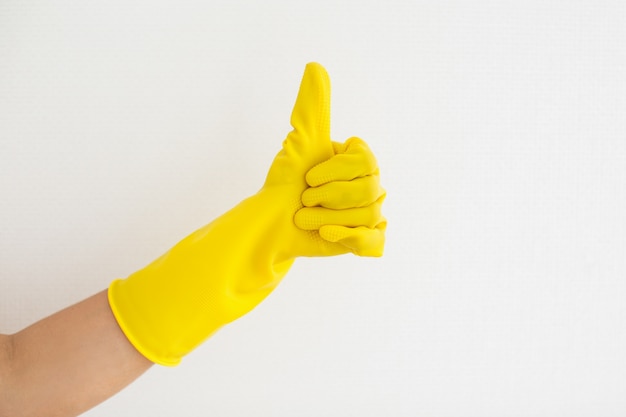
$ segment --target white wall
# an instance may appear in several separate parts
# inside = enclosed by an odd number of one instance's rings
[[[626,7],[623,2],[539,1],[514,2],[304,1],[2,1],[0,7],[0,332],[12,332],[106,287],[113,278],[125,276],[149,262],[181,238],[259,188],[270,162],[289,129],[289,116],[305,62],[316,60],[326,65],[333,83],[333,138],[339,141],[356,134],[368,141],[378,157],[388,197],[384,209],[389,222],[387,252],[382,260],[351,257],[299,261],[278,290],[251,314],[221,331],[174,369],[156,367],[123,392],[85,415],[95,416],[556,416],[623,415],[626,411],[626,61]]]

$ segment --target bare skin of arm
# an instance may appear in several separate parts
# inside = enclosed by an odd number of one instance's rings
[[[154,365],[138,352],[130,343],[119,327],[110,309],[105,290],[34,324],[13,335],[0,335],[0,417],[28,417],[32,416],[63,417],[76,416],[97,405],[121,390]]]

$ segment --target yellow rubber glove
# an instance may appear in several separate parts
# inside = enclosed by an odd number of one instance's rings
[[[123,280],[114,280],[109,289],[109,303],[121,328],[131,342],[142,354],[155,363],[171,366],[178,364],[183,357],[222,326],[249,312],[275,288],[298,256],[328,256],[351,252],[367,256],[382,256],[386,220],[380,215],[384,193],[378,182],[378,170],[375,159],[363,141],[354,138],[341,145],[330,141],[330,83],[327,73],[320,64],[307,64],[291,119],[293,129],[284,141],[282,149],[275,158],[261,190],[206,226],[191,234],[154,262]]]

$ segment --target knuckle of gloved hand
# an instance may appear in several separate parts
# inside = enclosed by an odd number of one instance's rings
[[[382,252],[381,245],[378,238],[371,233],[364,233],[360,235],[359,240],[354,243],[354,253],[360,256],[381,256]]]
[[[344,188],[342,195],[344,201],[348,202],[354,207],[365,207],[373,202],[376,198],[372,199],[372,193],[371,186],[365,181],[353,181],[349,183]]]
[[[349,197],[351,202],[355,204],[356,207],[363,207],[373,203],[380,197],[380,187],[377,179],[371,176],[367,176],[347,183],[344,191],[345,195]]]
[[[369,147],[365,141],[359,137],[353,136],[346,141],[346,148],[347,148],[349,152],[361,152],[365,150],[369,150]]]
[[[362,167],[363,175],[369,175],[377,173],[378,166],[377,161],[373,153],[369,152],[363,152],[358,155],[358,164]]]
[[[381,188],[377,177],[373,176],[368,176],[363,183],[364,188],[363,192],[367,197],[367,201],[373,202],[377,200],[381,195]]]
[[[371,229],[375,228],[380,221],[381,217],[381,207],[379,203],[375,203],[365,208],[365,223],[364,225]]]

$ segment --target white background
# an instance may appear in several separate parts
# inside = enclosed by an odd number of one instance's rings
[[[537,1],[500,2],[348,1],[19,1],[0,1],[0,333],[12,332],[105,288],[113,278],[127,276],[164,252],[177,241],[257,190],[289,127],[289,117],[305,62],[317,61],[327,66],[333,85],[333,140],[342,141],[354,134],[368,141],[380,161],[382,182],[389,194],[383,211],[389,220],[386,251],[382,260],[351,257],[299,260],[281,286],[251,314],[222,330],[173,369],[155,367],[127,389],[85,415],[90,416],[623,416],[626,411],[626,10],[625,2]]]

